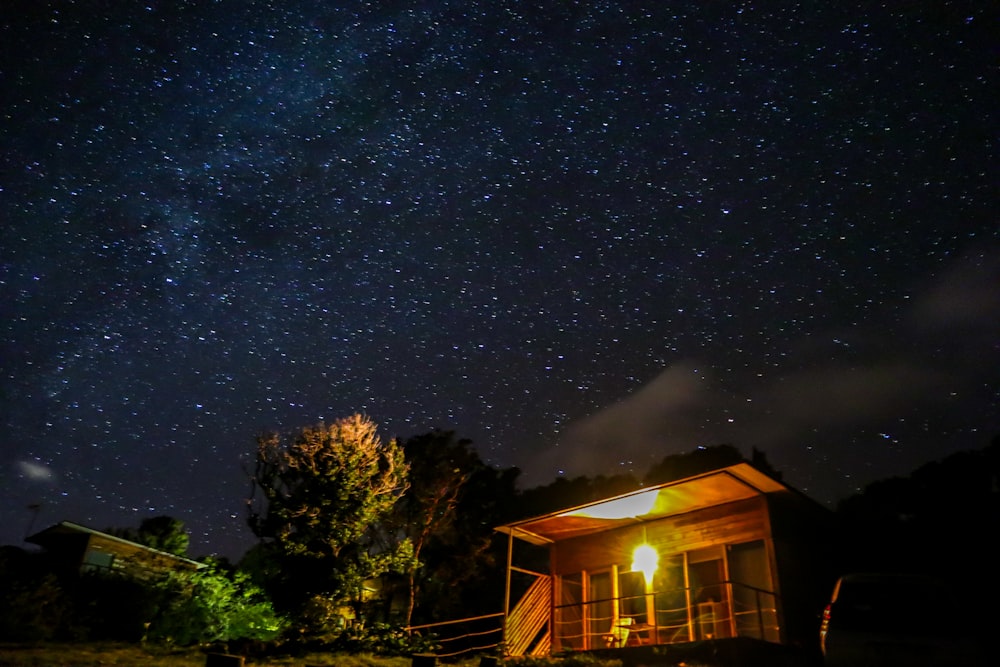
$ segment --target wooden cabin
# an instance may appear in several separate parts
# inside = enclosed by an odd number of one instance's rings
[[[54,561],[57,571],[66,574],[101,572],[125,574],[139,578],[147,578],[170,571],[201,569],[204,564],[68,521],[63,521],[28,537],[27,541],[42,547]]]
[[[517,521],[496,529],[508,536],[507,597],[505,607],[504,644],[509,655],[536,655],[648,645],[665,645],[735,637],[746,637],[781,644],[810,640],[815,633],[815,587],[824,583],[822,547],[828,512],[816,503],[745,462],[543,516]],[[547,572],[519,565],[524,549],[548,552],[535,564],[547,562]]]

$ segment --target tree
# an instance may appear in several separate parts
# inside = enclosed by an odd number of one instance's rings
[[[516,468],[494,468],[479,461],[471,471],[461,490],[452,527],[439,539],[432,540],[424,549],[422,560],[426,565],[428,575],[421,592],[420,608],[424,607],[422,622],[496,612],[503,608],[507,540],[493,529],[512,520],[518,501],[516,484],[521,471]]]
[[[57,578],[51,571],[45,556],[10,545],[0,546],[0,601],[0,642],[48,641],[61,638],[58,633],[72,617],[72,602]]]
[[[301,608],[309,598],[319,595],[337,604],[360,601],[364,581],[401,567],[407,559],[408,542],[376,550],[372,532],[406,490],[408,469],[401,448],[396,441],[382,442],[375,423],[363,415],[357,414],[329,423],[303,428],[286,439],[272,432],[258,437],[256,463],[253,479],[254,490],[248,502],[250,527],[259,538],[275,547],[270,550],[281,563],[282,579],[273,593],[277,604]],[[262,498],[262,506],[257,503],[258,492]]]
[[[108,528],[105,532],[158,550],[180,556],[185,556],[190,542],[190,538],[185,529],[182,521],[169,516],[160,516],[143,519],[138,529],[130,528]]]
[[[456,439],[454,431],[434,431],[407,439],[402,445],[409,468],[410,487],[396,507],[386,523],[387,535],[404,534],[413,545],[413,561],[406,575],[406,605],[404,615],[405,624],[410,625],[420,589],[439,572],[443,560],[453,560],[461,553],[483,549],[481,536],[456,530],[456,521],[464,489],[468,481],[485,466],[471,446],[473,441],[466,439]],[[426,548],[430,550],[431,562],[423,562]],[[452,587],[458,583],[453,579],[448,582]]]
[[[190,538],[185,529],[182,521],[169,516],[159,516],[146,519],[141,522],[138,531],[138,542],[155,549],[180,556],[185,556],[190,542]]]
[[[548,484],[525,490],[520,495],[518,504],[520,510],[515,518],[520,519],[544,514],[630,492],[640,488],[639,482],[630,474],[619,474],[609,476],[599,475],[593,478],[582,476],[571,478],[560,476]]]
[[[962,609],[980,609],[983,613],[973,614],[964,620],[968,627],[982,633],[989,633],[1000,619],[995,605],[980,606],[980,600],[995,600],[1000,594],[1000,584],[994,576],[977,576],[968,573],[992,572],[996,561],[995,527],[1000,521],[1000,435],[983,449],[957,452],[918,467],[909,475],[877,480],[870,483],[859,493],[839,501],[836,511],[838,530],[830,540],[832,553],[838,572],[859,571],[939,572],[944,576],[954,577]]]
[[[730,444],[721,444],[712,446],[701,446],[687,453],[669,455],[649,470],[642,481],[648,486],[676,480],[747,461],[736,447]],[[755,450],[753,464],[767,466],[765,472],[772,472],[764,454]]]

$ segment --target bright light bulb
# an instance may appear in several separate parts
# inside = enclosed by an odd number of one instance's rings
[[[646,583],[650,584],[658,565],[658,553],[653,547],[647,544],[644,544],[637,547],[633,553],[633,558],[631,566],[632,571],[641,571],[644,575]]]

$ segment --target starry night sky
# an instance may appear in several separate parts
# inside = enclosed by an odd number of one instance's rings
[[[14,0],[0,6],[0,415],[0,544],[20,544],[26,530],[69,519],[103,530],[165,513],[186,522],[193,553],[239,556],[252,541],[243,510],[256,435],[365,412],[389,439],[445,429],[472,440],[489,464],[522,467],[525,488],[570,475],[645,471],[666,456],[721,442],[763,451],[791,485],[830,505],[876,479],[903,474],[952,452],[985,447],[1000,430],[1000,232],[996,162],[997,18],[989,2],[694,2],[439,0],[434,2],[212,1],[89,2]]]

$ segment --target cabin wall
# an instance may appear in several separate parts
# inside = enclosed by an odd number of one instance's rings
[[[196,569],[194,565],[126,542],[105,538],[99,535],[91,535],[83,561],[84,569],[97,569],[108,568],[115,571],[126,572],[138,577],[174,570]]]
[[[770,537],[766,500],[762,496],[740,501],[647,523],[612,530],[594,535],[571,539],[553,545],[551,549],[552,572],[557,575],[593,570],[615,564],[628,564],[635,547],[644,542],[654,547],[661,557],[723,544],[736,544]]]
[[[818,619],[828,599],[833,572],[830,556],[830,539],[833,513],[798,493],[786,492],[769,494],[769,500],[775,556],[779,575],[776,588],[781,596],[785,612],[785,628],[790,641],[807,646],[815,644],[818,636]]]

